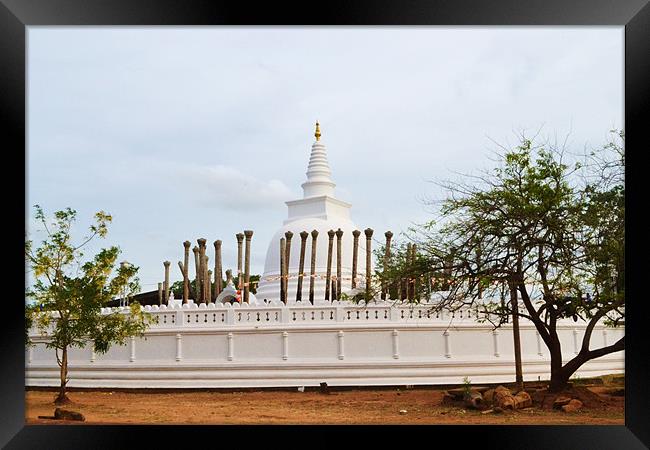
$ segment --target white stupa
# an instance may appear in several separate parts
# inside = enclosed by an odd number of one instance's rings
[[[324,303],[329,239],[328,231],[341,229],[344,233],[341,239],[342,253],[341,261],[342,271],[341,293],[351,292],[351,285],[354,230],[360,230],[357,263],[357,288],[365,286],[366,254],[366,238],[363,231],[354,224],[350,217],[351,205],[334,197],[335,184],[332,180],[325,146],[320,139],[320,128],[317,121],[315,136],[307,171],[307,181],[302,184],[303,198],[286,202],[288,209],[288,217],[281,228],[274,234],[268,247],[264,271],[257,290],[257,299],[271,301],[280,299],[280,240],[288,230],[293,233],[288,266],[288,286],[287,303],[295,303],[299,271],[301,240],[300,233],[304,231],[309,233],[305,246],[304,275],[302,286],[302,304],[309,304],[309,296],[311,265],[312,230],[318,230],[314,287],[314,304]],[[337,266],[336,237],[333,246],[331,270],[332,277],[336,275]]]

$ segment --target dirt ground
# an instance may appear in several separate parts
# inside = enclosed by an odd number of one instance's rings
[[[329,394],[321,394],[318,389],[270,391],[167,391],[159,392],[94,390],[72,391],[68,395],[73,402],[63,408],[83,413],[87,421],[78,422],[38,419],[39,415],[52,416],[55,408],[53,401],[56,394],[55,390],[26,390],[26,423],[32,424],[282,424],[528,424],[559,425],[563,424],[624,425],[624,397],[615,393],[617,387],[610,384],[585,385],[589,390],[600,395],[603,401],[598,407],[586,407],[574,413],[541,409],[537,406],[528,409],[485,414],[480,411],[465,408],[460,404],[443,404],[445,390],[431,387],[406,389],[402,387],[398,388],[343,390],[331,389]]]

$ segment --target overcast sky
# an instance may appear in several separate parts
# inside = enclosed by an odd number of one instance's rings
[[[284,201],[301,198],[315,121],[319,119],[338,198],[352,203],[352,218],[360,229],[371,227],[381,234],[390,228],[395,234],[430,217],[421,199],[441,195],[429,181],[454,177],[453,172],[470,172],[491,167],[494,142],[514,146],[518,130],[563,137],[570,132],[569,145],[573,150],[603,145],[611,128],[623,128],[623,27],[291,27],[204,27],[196,28],[28,27],[28,111],[27,200],[29,237],[37,238],[31,205],[40,204],[47,213],[70,206],[80,214],[74,231],[80,239],[95,212],[103,210],[113,215],[108,237],[98,245],[120,245],[123,258],[139,266],[143,292],[155,289],[164,276],[162,260],[172,260],[172,281],[182,279],[176,262],[183,259],[183,240],[223,240],[224,266],[236,269],[236,232],[252,228],[252,273],[262,273],[268,241],[287,215]]]

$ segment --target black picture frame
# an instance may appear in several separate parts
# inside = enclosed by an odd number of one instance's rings
[[[625,27],[625,123],[627,155],[626,185],[628,185],[626,227],[627,240],[627,290],[632,299],[627,305],[625,365],[626,392],[625,426],[491,426],[415,427],[404,430],[391,427],[338,427],[334,431],[317,427],[301,427],[314,432],[307,442],[285,427],[263,427],[263,442],[275,446],[296,443],[302,446],[328,442],[332,446],[363,436],[365,447],[371,438],[378,443],[395,437],[398,445],[478,445],[484,448],[625,449],[650,447],[650,420],[648,410],[650,372],[644,336],[645,321],[650,315],[640,287],[643,256],[640,244],[644,200],[642,185],[644,167],[642,155],[648,151],[644,132],[650,101],[650,7],[647,0],[560,0],[438,1],[414,0],[401,2],[373,1],[279,3],[213,2],[202,0],[0,0],[0,77],[5,158],[12,156],[11,162],[5,162],[5,204],[10,200],[11,208],[5,208],[5,224],[21,228],[19,217],[28,217],[25,199],[8,176],[24,168],[27,177],[25,119],[26,27],[40,25],[445,25],[616,25]],[[1,399],[0,444],[9,448],[129,448],[135,445],[135,430],[146,447],[168,448],[174,441],[172,436],[182,434],[179,446],[226,445],[226,430],[236,446],[250,439],[246,429],[221,427],[216,433],[213,426],[27,426],[24,419],[24,340],[23,287],[17,286],[19,253],[24,251],[18,238],[5,239],[15,273],[4,272],[11,288],[3,303],[1,353]],[[25,229],[16,229],[16,234],[23,234]]]

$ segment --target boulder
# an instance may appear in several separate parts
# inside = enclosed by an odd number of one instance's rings
[[[572,399],[569,403],[561,407],[561,408],[564,412],[571,413],[577,411],[582,408],[583,404],[580,400],[574,399]]]
[[[506,388],[500,386],[495,389],[494,396],[494,403],[504,409],[519,409],[532,406],[532,398],[526,391],[520,391],[517,395],[513,396],[511,392]]]
[[[502,386],[498,386],[495,390],[494,397],[494,403],[498,406],[503,409],[514,409],[515,400],[513,396],[510,391],[506,388]]]
[[[571,397],[563,396],[558,396],[555,400],[553,404],[553,409],[560,409],[571,401]]]
[[[483,393],[483,398],[485,403],[490,404],[492,403],[494,399],[494,395],[495,391],[494,389],[489,389]]]
[[[54,414],[54,418],[58,420],[66,420],[85,421],[85,417],[81,413],[73,411],[63,409],[59,408],[56,408]]]
[[[521,391],[514,396],[514,402],[513,409],[518,409],[527,408],[532,406],[532,398],[526,391]]]

